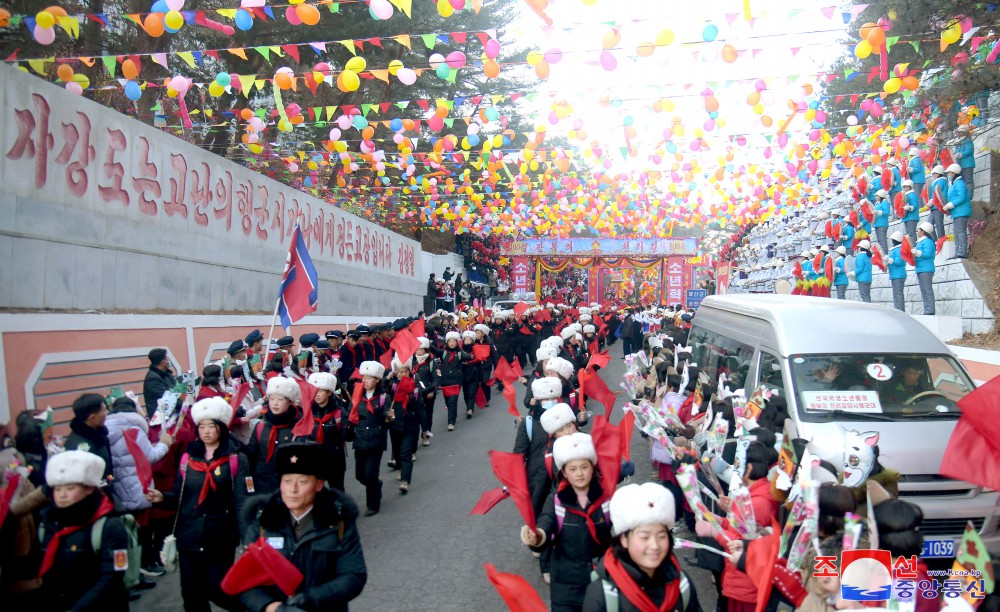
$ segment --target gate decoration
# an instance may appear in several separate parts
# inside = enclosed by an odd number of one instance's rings
[[[539,301],[567,301],[571,295],[583,302],[621,303],[632,302],[647,304],[664,302],[669,304],[685,302],[686,289],[691,288],[692,268],[687,260],[697,255],[697,239],[693,238],[668,239],[589,239],[531,240],[501,243],[501,254],[512,257],[515,267],[520,262],[534,260],[534,290]],[[674,264],[669,277],[667,267]]]

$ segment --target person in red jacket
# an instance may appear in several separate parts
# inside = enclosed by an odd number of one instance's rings
[[[778,503],[771,494],[771,488],[767,476],[773,452],[760,442],[752,442],[747,449],[743,482],[748,487],[755,521],[761,527],[770,525],[777,515]],[[747,574],[739,570],[731,561],[727,561],[723,573],[723,594],[729,600],[728,612],[753,612],[756,606],[756,587]],[[702,537],[713,536],[719,544],[725,547],[728,539],[705,521],[698,521],[695,531]],[[719,520],[729,540],[739,540],[740,534],[727,520]],[[728,512],[730,498],[722,497],[718,506]]]

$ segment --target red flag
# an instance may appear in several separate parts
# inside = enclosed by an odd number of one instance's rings
[[[132,458],[135,463],[136,470],[140,483],[142,484],[144,493],[147,492],[153,481],[153,472],[149,461],[143,452],[137,441],[138,429],[126,429],[123,435],[127,449]]]
[[[603,352],[597,353],[598,352],[593,352],[586,369],[593,371],[592,366],[597,366],[601,368],[606,368],[610,360],[610,357],[607,350]]]
[[[757,600],[755,612],[762,612],[766,609],[771,593],[775,564],[778,556],[781,528],[772,518],[772,530],[771,534],[746,542],[746,574],[750,577],[756,588],[756,594]]]
[[[296,223],[290,239],[290,248],[279,292],[278,314],[283,328],[288,332],[293,323],[303,318],[317,309],[318,291],[318,279],[317,272],[310,257],[300,228]]]
[[[887,166],[883,166],[882,170],[881,177],[882,186],[885,191],[890,191],[892,187],[893,177],[892,173],[891,168]]]
[[[858,182],[858,187],[861,194],[866,194],[868,190],[868,182],[866,177],[862,176]]]
[[[946,168],[952,164],[955,163],[953,158],[947,148],[943,148],[939,155],[939,160],[940,164]]]
[[[395,351],[399,360],[404,363],[408,361],[420,347],[420,343],[416,336],[408,329],[404,329],[397,332],[390,344],[390,348]]]
[[[548,309],[544,309],[536,312],[535,317],[536,322],[540,322],[539,323],[551,321],[552,317]]]
[[[872,256],[871,260],[873,265],[885,272],[886,268],[880,248],[875,244],[873,243],[871,253],[872,251]]]
[[[233,419],[237,418],[236,413],[239,409],[243,400],[249,392],[251,385],[249,382],[244,382],[239,385],[235,393],[230,400],[230,405],[233,409]]]
[[[415,382],[413,378],[409,377],[404,377],[400,379],[392,401],[402,404],[405,411],[411,394],[415,388]]]
[[[597,355],[599,348],[599,341],[595,338],[594,340],[588,343],[588,352],[592,355]],[[588,367],[590,365],[588,362]]]
[[[996,417],[1000,408],[1000,377],[995,377],[960,400],[957,407],[961,410],[961,416],[952,434],[943,457],[939,471],[941,475],[990,488],[1000,488],[1000,425],[1000,421]]]
[[[823,263],[823,252],[819,252],[814,258],[812,264],[813,269],[814,273],[820,273]]]
[[[514,372],[517,376],[518,379],[524,376],[523,370],[517,358],[515,359],[511,366]]]
[[[594,374],[586,377],[586,381],[582,385],[582,390],[590,397],[604,405],[607,414],[610,414],[616,401],[616,395],[608,388],[606,384],[599,375]]]
[[[621,459],[622,455],[621,442],[621,435],[618,427],[611,425],[604,414],[595,417],[592,429],[592,437],[598,461],[597,462],[600,473],[600,481],[603,491],[604,499],[610,499],[615,490],[621,469]]]
[[[944,244],[948,241],[948,236],[941,236],[936,242],[936,250],[935,254],[939,254],[943,248]]]
[[[510,384],[517,380],[519,377],[505,358],[501,357],[494,372],[495,377],[506,385]]]
[[[490,490],[483,493],[479,500],[470,512],[468,516],[479,515],[484,515],[505,499],[509,498],[509,494],[503,486],[495,489]]]
[[[410,332],[413,336],[418,338],[425,336],[426,332],[425,327],[425,320],[422,318],[418,318],[410,324],[408,328]]]
[[[314,421],[312,409],[313,400],[315,399],[317,388],[311,384],[304,380],[296,379],[302,395],[302,407],[303,412],[301,417],[293,427],[292,432],[295,437],[306,437],[311,436],[314,432]]]
[[[630,448],[632,436],[634,429],[635,414],[631,412],[626,412],[623,418],[618,425],[621,437],[621,452],[623,460],[630,461]]]
[[[472,352],[476,360],[484,362],[488,361],[491,354],[491,346],[488,344],[474,344],[473,347]]]
[[[479,409],[483,409],[486,406],[487,402],[482,386],[478,386],[475,398],[475,404]]]
[[[933,189],[933,193],[930,200],[933,204],[939,211],[943,213],[947,213],[944,208],[944,203],[942,200],[942,195],[939,189]],[[927,189],[930,189],[931,185],[930,183],[927,183]]]
[[[904,209],[905,201],[902,190],[896,194],[894,201],[894,210],[897,217],[902,218],[905,216],[906,212]]]
[[[901,246],[900,251],[901,256],[910,266],[915,266],[915,259],[910,242],[908,236],[904,236]]]
[[[857,228],[860,226],[859,217],[858,211],[854,210],[849,214],[849,220],[850,224]]]
[[[502,393],[503,397],[509,402],[508,411],[513,416],[516,418],[520,417],[516,402],[516,393],[512,384],[505,383]]]
[[[519,575],[500,572],[491,564],[485,564],[486,575],[508,607],[511,612],[546,612],[547,608],[542,599],[526,580]]]
[[[800,280],[803,279],[803,272],[801,262],[796,261],[793,267],[793,277]]]
[[[861,213],[862,215],[868,223],[872,223],[874,220],[874,212],[869,202],[865,201],[861,207]]]
[[[824,275],[832,282],[834,278],[834,266],[833,257],[826,257]]]
[[[441,391],[445,397],[451,397],[459,395],[461,389],[461,385],[450,385],[441,387]]]
[[[527,480],[524,455],[491,450],[489,451],[490,461],[494,474],[507,489],[514,501],[525,523],[531,530],[535,530],[536,523]]]
[[[259,586],[276,585],[288,597],[293,596],[303,580],[303,575],[294,564],[283,556],[269,544],[262,536],[258,541],[248,546],[245,552],[228,571],[221,584],[222,591],[230,595],[236,595]]]
[[[392,351],[387,350],[382,353],[378,360],[385,368],[388,373],[392,368],[391,361],[392,363]]]
[[[531,307],[523,301],[516,304],[513,309],[517,317],[521,318],[524,312],[528,310]]]

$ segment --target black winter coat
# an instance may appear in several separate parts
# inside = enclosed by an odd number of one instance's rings
[[[472,359],[462,361],[462,383],[481,382],[483,379],[484,362],[478,361],[472,351],[473,344],[463,344],[462,348]]]
[[[405,409],[402,398],[396,402],[396,393],[400,382],[396,382],[392,386],[388,396],[392,403],[391,408],[395,417],[389,428],[396,431],[411,432],[419,432],[421,424],[425,423],[426,418],[423,399],[418,386],[410,393],[406,401]]]
[[[358,508],[351,498],[337,490],[325,489],[318,492],[311,513],[315,526],[296,542],[289,512],[283,504],[279,493],[252,498],[247,505],[245,545],[256,541],[263,536],[302,572],[304,579],[295,595],[297,609],[312,611],[347,611],[349,602],[361,593],[367,580],[367,571],[356,523]],[[275,585],[248,590],[240,595],[241,603],[252,612],[260,612],[273,602],[284,602],[288,599]]]
[[[115,551],[123,551],[127,548],[128,538],[124,525],[119,518],[105,515],[100,550],[92,550],[92,527],[88,526],[62,537],[52,566],[43,577],[43,585],[39,592],[43,610],[70,610],[84,612],[127,611],[129,607],[124,581],[125,572],[115,570]],[[42,511],[41,544],[43,552],[59,530],[66,527],[88,524],[106,496],[97,491],[71,507],[60,509],[53,505]]]
[[[540,418],[542,411],[540,406],[535,406],[530,409],[529,416],[522,419],[518,426],[513,452],[525,457],[525,466],[532,503],[536,517],[540,515],[546,499],[552,488],[552,475],[550,471],[552,444],[550,437],[541,425]],[[527,430],[527,423],[530,418],[532,422],[532,429],[530,439]]]
[[[270,410],[265,411],[263,420],[256,424],[250,436],[250,440],[244,451],[249,461],[253,482],[254,493],[271,493],[278,490],[280,478],[276,470],[275,462],[278,447],[292,442],[296,439],[292,432],[297,415],[297,409],[290,407],[288,411],[279,416],[275,416]],[[276,443],[268,460],[268,447],[271,431],[277,426]]]
[[[376,392],[371,398],[367,398],[363,391],[361,398],[356,409],[358,421],[355,425],[355,439],[352,446],[356,450],[385,450],[387,445],[386,434],[390,424],[385,420],[390,408],[392,398],[382,392]]]
[[[175,532],[178,549],[188,551],[220,551],[233,550],[239,544],[242,531],[239,524],[242,508],[248,496],[247,481],[250,472],[247,458],[238,452],[238,445],[226,436],[224,447],[222,443],[211,461],[205,459],[205,446],[201,440],[195,440],[187,446],[187,464],[180,477],[175,480],[173,490],[164,494],[164,506],[178,509],[177,526]],[[207,474],[194,468],[195,464],[211,464],[215,459],[228,459],[212,473],[216,488],[209,487],[204,501],[199,504],[199,500]],[[237,474],[232,475],[229,457],[235,454],[237,458]]]
[[[143,383],[143,392],[144,402],[147,413],[151,415],[155,413],[158,401],[166,391],[173,387],[176,381],[174,376],[169,372],[162,371],[156,368],[149,367]]]
[[[438,381],[439,387],[443,387],[455,385],[461,385],[463,382],[463,362],[473,360],[472,355],[461,350],[461,348],[453,350],[446,347],[441,352],[438,363]]]
[[[412,371],[412,375],[416,383],[416,386],[423,400],[428,393],[435,393],[438,389],[439,383],[437,373],[439,366],[438,362],[432,355],[428,355],[426,359],[423,363],[416,363],[416,359],[414,356],[414,367]]]
[[[353,348],[345,341],[339,352],[339,357],[342,365],[338,373],[338,380],[346,383],[357,368],[361,361],[361,352],[356,344]]]
[[[572,487],[564,485],[560,491],[549,493],[536,525],[546,533],[546,541],[537,550],[552,547],[550,570],[552,577],[550,592],[552,605],[577,608],[582,607],[586,590],[590,583],[594,559],[603,555],[611,542],[611,527],[605,507],[592,505],[604,494],[595,474],[588,495],[589,500],[588,513],[594,524],[597,540],[592,537],[584,517],[577,513],[584,512]],[[564,514],[562,529],[558,524],[556,504],[557,499]]]
[[[628,558],[620,558],[621,564],[625,570],[647,594],[655,605],[662,605],[667,584],[684,576],[690,590],[686,607],[683,603],[684,599],[680,594],[672,610],[676,612],[701,612],[694,584],[686,573],[680,572],[669,562],[665,562],[655,573],[652,579]],[[608,580],[611,584],[615,582],[608,577],[603,558],[595,569],[599,579],[591,583],[587,588],[582,612],[607,612],[603,580]],[[639,612],[639,608],[618,591],[618,611],[623,612]]]
[[[64,446],[65,450],[80,450],[92,453],[100,457],[105,461],[104,480],[110,483],[113,478],[112,467],[112,457],[109,438],[109,430],[103,426],[98,429],[91,428],[75,417],[70,424],[71,433],[67,438]],[[110,497],[110,486],[108,493]]]

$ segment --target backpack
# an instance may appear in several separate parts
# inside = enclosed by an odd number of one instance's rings
[[[605,603],[606,612],[619,612],[619,592],[616,586],[607,579],[601,579],[595,570],[591,572],[591,581],[600,580],[604,591]],[[686,610],[689,604],[691,595],[691,587],[686,575],[682,571],[681,576],[680,592],[681,602],[681,610]]]
[[[119,517],[124,525],[127,535],[127,554],[128,564],[124,574],[124,584],[126,589],[131,589],[140,583],[141,549],[138,536],[138,527],[134,516],[130,514],[124,514]],[[90,540],[92,551],[99,556],[102,545],[103,531],[108,515],[103,515],[91,524],[90,533]],[[39,526],[38,532],[39,542],[44,541],[45,529],[44,523]]]

